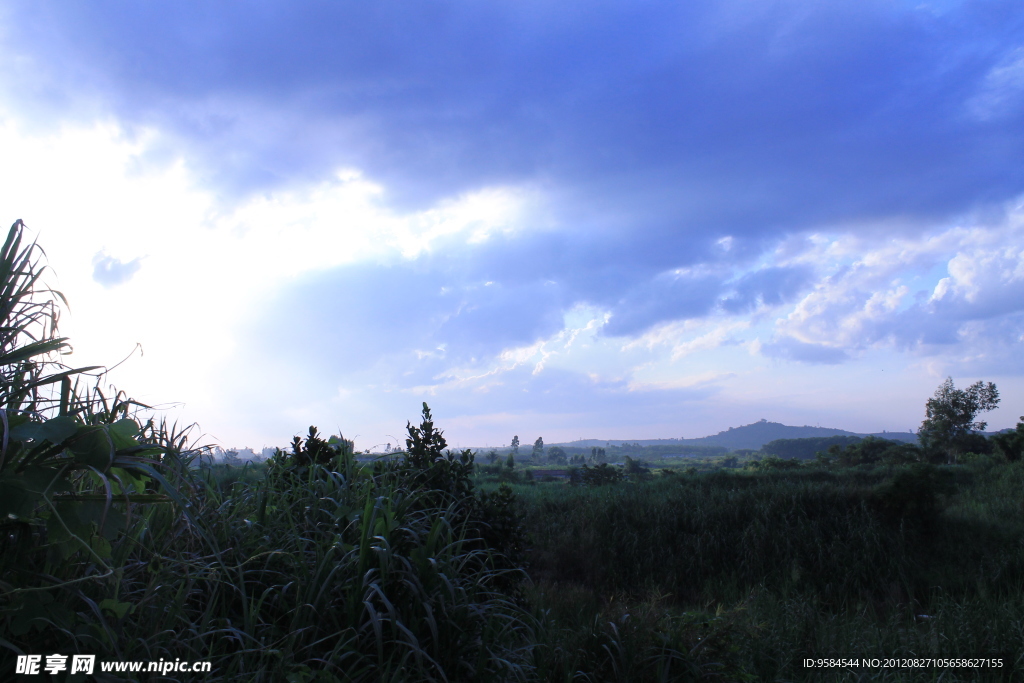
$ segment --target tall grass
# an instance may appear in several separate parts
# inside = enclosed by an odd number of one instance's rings
[[[801,658],[817,656],[979,656],[998,653],[1012,656],[1000,681],[1024,677],[1024,530],[1020,516],[1022,467],[1017,463],[986,463],[956,468],[902,468],[830,472],[811,468],[769,473],[720,473],[665,478],[642,484],[588,488],[525,486],[517,488],[531,545],[529,571],[537,583],[533,603],[546,613],[560,674],[547,680],[560,680],[584,661],[605,680],[661,680],[658,667],[670,667],[697,623],[711,624],[720,644],[715,661],[735,679],[744,671],[761,680],[908,680],[929,680],[943,672],[823,672],[802,669]],[[945,671],[942,680],[978,680],[979,672]],[[627,636],[618,620],[629,612],[634,629]],[[624,666],[632,673],[625,679],[615,672]],[[598,646],[601,637],[615,643]]]

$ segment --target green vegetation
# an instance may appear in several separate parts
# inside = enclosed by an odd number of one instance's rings
[[[927,450],[939,451],[948,456],[950,462],[955,462],[962,453],[985,448],[983,437],[974,432],[985,430],[986,422],[974,420],[979,413],[993,410],[999,403],[998,391],[993,383],[977,382],[966,389],[956,389],[952,379],[948,377],[926,404],[926,418],[919,431],[920,444]]]
[[[1024,674],[1024,427],[989,439],[957,436],[916,445],[875,439],[778,445],[761,453],[704,452],[684,462],[649,447],[546,448],[538,437],[532,458],[492,451],[483,465],[471,451],[452,452],[425,403],[418,425],[408,424],[405,451],[362,463],[342,435],[323,438],[314,427],[264,464],[193,466],[204,450],[187,446],[186,433],[142,417],[147,408],[118,393],[111,399],[82,379],[95,368],[68,369],[52,358],[67,342],[56,336],[57,294],[40,287],[36,246],[22,247],[20,221],[12,229],[0,258],[0,396],[0,677],[9,677],[17,653],[91,653],[103,660],[210,660],[213,673],[181,680],[321,682],[348,681],[672,681],[1019,680]],[[982,677],[974,670],[808,670],[803,657],[981,656],[1010,655],[998,676]],[[540,460],[569,467],[567,481],[543,482],[532,474]],[[943,464],[952,451],[958,464]]]
[[[842,448],[861,442],[861,437],[849,436],[831,436],[829,437],[818,437],[774,440],[762,446],[760,451],[768,456],[783,459],[796,459],[807,460],[812,459],[820,452],[827,451],[830,447],[835,446]]]

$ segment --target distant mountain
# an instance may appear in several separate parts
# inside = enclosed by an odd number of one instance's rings
[[[733,450],[747,449],[758,450],[766,443],[779,439],[789,439],[836,436],[870,436],[913,443],[917,443],[917,435],[910,432],[886,432],[870,434],[855,433],[839,429],[804,426],[789,426],[763,419],[752,424],[731,428],[714,435],[693,439],[618,440],[585,439],[556,445],[589,448],[609,445],[638,444],[643,446],[660,445],[721,446]]]

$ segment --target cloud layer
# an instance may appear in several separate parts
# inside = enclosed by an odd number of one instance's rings
[[[8,3],[0,16],[6,50],[0,61],[4,122],[36,140],[105,122],[131,153],[109,151],[123,177],[175,178],[160,206],[178,203],[201,267],[253,272],[253,288],[230,285],[233,298],[219,306],[234,350],[217,370],[225,386],[208,396],[269,412],[273,405],[250,395],[252,366],[289,384],[283,417],[363,406],[360,419],[382,421],[422,395],[448,402],[464,425],[503,422],[497,415],[575,415],[578,422],[662,430],[681,412],[729,414],[718,427],[745,420],[744,400],[771,376],[782,394],[808,377],[893,361],[915,376],[914,391],[944,373],[1021,375],[1024,175],[1024,14],[1015,0],[934,3],[865,1],[756,3],[702,1],[678,4],[493,2],[265,3]],[[165,246],[178,227],[161,227],[163,242],[126,223],[118,240],[99,229],[80,253],[93,255],[91,280],[114,293],[152,285],[183,250]],[[790,403],[806,415],[817,398]]]

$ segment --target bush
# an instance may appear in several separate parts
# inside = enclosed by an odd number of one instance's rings
[[[606,463],[602,463],[593,467],[585,465],[583,467],[570,470],[570,484],[576,485],[595,486],[602,486],[611,484],[615,484],[623,480],[624,475],[621,469],[612,466]]]
[[[990,440],[994,451],[1010,462],[1015,462],[1020,460],[1024,454],[1024,416],[1021,416],[1020,420],[1017,424],[1015,430],[1001,433],[992,436]]]

